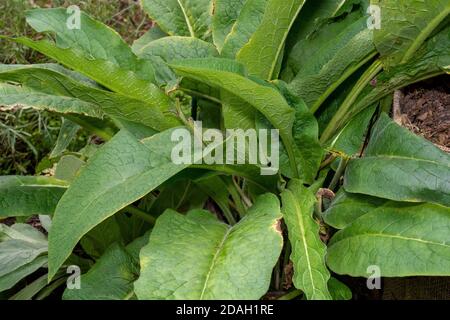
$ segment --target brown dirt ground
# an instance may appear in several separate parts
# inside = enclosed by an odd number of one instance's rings
[[[450,149],[450,76],[443,76],[410,86],[403,90],[403,94],[400,98],[401,121],[403,125],[415,133],[420,135],[439,146]]]

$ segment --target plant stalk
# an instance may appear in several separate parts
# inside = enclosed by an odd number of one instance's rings
[[[344,172],[347,166],[349,160],[344,158],[341,158],[341,160],[337,169],[328,188],[329,189],[333,191],[335,191],[336,188],[340,180],[340,179]]]
[[[245,206],[241,197],[240,188],[238,187],[234,181],[234,177],[230,177],[233,181],[230,182],[229,179],[222,177],[222,179],[226,185],[227,189],[230,194],[235,206],[235,208],[241,218],[246,214],[247,209]]]
[[[330,140],[342,126],[344,121],[348,114],[348,113],[360,94],[364,89],[377,74],[382,71],[383,67],[380,60],[376,60],[368,69],[359,80],[355,85],[350,93],[347,97],[326,128],[323,133],[320,139],[320,143],[324,144]]]
[[[363,66],[376,56],[377,52],[375,51],[370,54],[358,64],[346,71],[337,82],[333,83],[320,97],[314,104],[311,108],[311,112],[313,113],[317,112],[317,111],[333,92],[346,80],[360,68]]]

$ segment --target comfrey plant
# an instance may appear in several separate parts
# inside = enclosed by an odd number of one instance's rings
[[[2,38],[33,48],[60,64],[0,65],[0,104],[5,108],[18,106],[55,112],[66,118],[52,157],[58,160],[54,177],[0,177],[0,217],[20,217],[40,214],[49,225],[48,240],[20,224],[2,228],[0,248],[0,289],[21,298],[44,297],[67,280],[67,266],[81,274],[70,275],[63,299],[258,299],[284,290],[287,298],[302,295],[307,299],[350,299],[351,291],[334,276],[372,277],[374,269],[382,278],[417,275],[450,276],[450,157],[431,143],[396,125],[387,115],[394,90],[425,79],[450,72],[450,1],[368,0],[142,0],[142,6],[157,25],[130,47],[114,31],[75,9],[36,9],[27,13],[27,22],[46,39]],[[103,146],[70,153],[64,150],[80,126],[106,142]],[[174,150],[183,151],[176,133],[181,128],[192,137],[186,149],[200,150],[201,157],[189,156],[192,161],[173,161]],[[48,268],[48,273],[20,291],[19,280],[41,268]],[[232,161],[202,161],[205,157],[218,160],[220,152],[236,151]],[[228,145],[227,130],[234,130],[244,143]],[[261,175],[263,166],[275,174]],[[201,122],[204,129],[196,132],[196,123]],[[262,148],[251,148],[253,138]]]

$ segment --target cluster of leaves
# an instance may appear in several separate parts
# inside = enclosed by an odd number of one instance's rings
[[[0,2],[0,30],[3,35],[15,36],[19,34],[28,36],[34,38],[40,36],[25,22],[25,11],[39,7],[67,7],[71,5],[77,5],[92,16],[108,25],[112,25],[120,34],[124,35],[126,41],[133,41],[137,36],[141,35],[145,26],[148,21],[140,9],[137,1],[131,0],[110,1],[106,0],[86,0],[82,1],[64,0],[12,0]],[[0,63],[41,63],[49,60],[46,56],[39,53],[26,47],[21,46],[13,42],[3,42],[0,54]]]
[[[35,174],[51,166],[53,161],[45,157],[51,151],[56,140],[61,122],[61,117],[44,111],[19,109],[15,111],[1,112],[0,117],[0,170],[0,175],[17,174]],[[25,17],[26,10],[38,7],[65,6],[76,4],[95,18],[115,28],[120,34],[124,35],[127,42],[131,42],[143,33],[143,29],[150,23],[144,15],[137,2],[132,0],[123,0],[116,2],[101,0],[74,1],[62,0],[41,0],[31,1],[16,0],[12,1],[1,1],[0,6],[0,32],[4,35],[14,36],[19,34],[34,38],[43,38],[26,24]],[[1,41],[0,63],[39,63],[48,62],[49,58],[31,49],[10,41]],[[81,133],[73,147],[77,151],[77,146],[85,142],[86,137]]]
[[[39,51],[62,64],[0,65],[0,105],[12,107],[17,105],[55,112],[70,121],[61,131],[59,150],[64,150],[76,125],[108,141],[97,150],[87,150],[58,164],[62,170],[54,177],[0,177],[0,217],[39,215],[51,216],[47,247],[31,240],[34,251],[26,261],[13,259],[30,246],[14,245],[21,236],[11,236],[16,230],[28,234],[21,225],[2,229],[5,258],[1,258],[0,290],[17,290],[15,283],[42,266],[48,271],[30,285],[39,298],[59,285],[68,264],[85,265],[79,290],[65,289],[64,299],[257,299],[289,282],[288,264],[292,261],[294,290],[308,299],[349,299],[351,294],[346,286],[331,276],[331,272],[365,278],[369,266],[378,265],[383,276],[449,275],[450,265],[450,157],[425,140],[396,125],[383,111],[393,90],[450,71],[449,2],[444,0],[421,1],[371,0],[381,8],[382,28],[374,31],[367,27],[367,0],[251,0],[243,1],[221,0],[143,0],[143,8],[158,25],[129,47],[113,30],[82,13],[80,30],[66,28],[67,12],[63,9],[38,9],[27,12],[27,22],[37,31],[51,36],[38,42],[25,37],[7,39]],[[194,120],[203,120],[204,126],[222,131],[229,129],[278,129],[282,142],[280,173],[275,176],[261,176],[259,165],[206,164],[184,165],[171,162],[172,132],[182,126],[192,129]],[[322,196],[326,188],[339,190],[331,205]],[[326,244],[323,239],[337,231]]]

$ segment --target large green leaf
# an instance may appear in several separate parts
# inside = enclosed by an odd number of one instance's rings
[[[29,225],[23,224],[16,224],[10,227],[3,224],[0,224],[0,251],[0,278],[28,264],[41,255],[47,252],[47,239],[43,234]]]
[[[58,64],[54,63],[41,63],[39,64],[0,64],[0,73],[3,77],[2,76],[2,80],[7,81],[18,81],[13,79],[9,80],[3,75],[10,75],[14,76],[14,71],[25,69],[27,68],[32,69],[36,68],[43,69],[47,69],[55,72],[60,73],[70,78],[87,86],[100,89],[101,86],[91,79],[75,71],[70,70]],[[30,87],[37,88],[34,85]],[[32,84],[33,82],[29,83]]]
[[[132,256],[127,252],[126,248],[118,244],[113,244],[87,273],[82,275],[80,279],[81,285],[81,289],[66,289],[63,296],[63,300],[128,300],[134,297],[133,283],[137,278],[139,271],[137,261],[133,261]]]
[[[217,49],[210,43],[199,39],[190,37],[173,36],[171,37],[165,37],[151,42],[144,46],[142,46],[138,52],[139,57],[144,59],[156,56],[161,57],[164,61],[169,62],[179,59],[201,58],[217,56],[218,54]]]
[[[238,73],[223,69],[222,59],[194,59],[181,61],[177,64],[171,65],[178,74],[191,78],[222,89],[228,93],[236,96],[253,107],[264,115],[279,132],[281,138],[288,153],[294,175],[297,176],[298,167],[296,166],[293,148],[294,144],[292,134],[293,124],[295,120],[295,110],[291,107],[277,89],[271,86],[260,84],[245,77]]]
[[[269,0],[246,0],[241,10],[238,18],[233,25],[231,31],[226,37],[222,48],[218,47],[223,57],[234,59],[241,48],[246,45],[251,37],[260,25],[263,19],[267,4]]]
[[[156,25],[154,25],[151,29],[147,31],[144,35],[133,42],[132,47],[131,47],[133,52],[137,55],[139,55],[139,51],[145,46],[149,44],[151,42],[162,38],[168,36],[165,32],[164,32]]]
[[[392,67],[400,63],[405,63],[411,59],[422,45],[435,31],[450,14],[450,3],[446,0],[430,0],[426,1],[416,0],[372,0],[371,3],[380,7],[381,11],[381,28],[375,31],[374,41],[377,48],[381,54],[386,67]]]
[[[325,264],[326,247],[319,237],[319,225],[313,218],[313,213],[316,200],[315,195],[297,180],[292,180],[288,188],[281,194],[283,206],[283,216],[289,232],[289,238],[292,248],[291,259],[294,265],[294,273],[293,280],[295,287],[302,290],[305,294],[308,300],[330,300],[331,296],[328,290],[327,282],[330,278],[330,274]]]
[[[339,232],[331,239],[328,250],[327,261],[328,266],[335,272],[339,274],[346,274],[357,277],[367,277],[371,275],[370,266],[380,267],[381,277],[429,276],[450,276],[450,208],[429,204],[411,204],[390,202],[383,206],[376,209],[358,219],[345,229]]]
[[[103,117],[103,112],[97,105],[87,102],[75,97],[48,94],[36,91],[30,88],[24,86],[20,86],[4,83],[0,83],[0,103],[2,111],[20,106],[23,108],[32,108],[38,110],[56,112],[62,114],[79,114],[92,117],[101,118]]]
[[[350,288],[348,287],[343,283],[336,279],[337,278],[331,277],[328,283],[328,285],[330,293],[333,298],[333,300],[351,300],[352,298],[352,292]]]
[[[330,207],[323,214],[324,221],[329,225],[337,229],[342,229],[349,225],[358,218],[383,205],[390,200],[358,194],[353,194],[345,192],[343,189],[340,189]]]
[[[35,259],[29,263],[24,265],[9,273],[0,277],[0,292],[7,290],[11,288],[21,280],[43,267],[47,265],[48,257],[46,256],[40,256]]]
[[[295,145],[293,146],[295,158],[297,163],[298,171],[300,173],[300,177],[305,183],[312,184],[316,177],[322,161],[324,151],[319,141],[319,130],[317,120],[303,101],[290,91],[282,81],[278,81],[277,83],[280,90],[288,102],[295,110],[295,118],[293,126],[293,137]],[[288,177],[292,177],[295,173],[290,170],[289,165],[285,165],[282,172]],[[280,157],[280,162],[283,163],[285,157],[285,153],[282,153]]]
[[[154,78],[152,65],[147,62],[139,60],[133,53],[131,49],[118,33],[111,28],[93,19],[83,12],[80,12],[80,23],[79,27],[69,28],[67,25],[70,16],[65,8],[54,8],[50,9],[35,9],[27,11],[26,15],[27,23],[38,32],[48,32],[56,34],[56,45],[62,49],[76,49],[82,52],[85,58],[92,60],[97,60],[108,61],[116,66],[120,69],[134,72],[140,79],[152,81]]]
[[[367,28],[366,17],[358,18],[362,15],[357,12],[350,15],[343,20],[329,24],[319,30],[318,34],[299,42],[291,51],[288,62],[288,66],[295,75],[289,85],[293,92],[303,98],[309,107],[315,112],[331,94],[335,90],[364,64],[375,56],[376,51],[373,42],[373,32]],[[328,41],[332,37],[334,41]]]
[[[169,97],[154,84],[149,81],[139,78],[137,74],[127,69],[123,69],[119,66],[111,61],[89,58],[78,48],[60,48],[52,42],[47,40],[35,41],[24,37],[11,39],[11,40],[25,45],[50,57],[72,69],[76,70],[94,80],[109,89],[116,92],[135,99],[144,101],[161,110],[168,110],[171,104]]]
[[[52,215],[58,202],[67,188],[67,182],[48,177],[16,176],[2,176],[0,179],[0,217],[5,217],[28,216],[41,214],[44,215]]]
[[[139,99],[134,99],[121,94],[114,93],[90,86],[80,82],[73,78],[66,75],[60,68],[56,69],[41,65],[29,66],[18,66],[13,69],[0,72],[0,81],[13,81],[29,87],[34,91],[30,94],[14,95],[14,102],[24,104],[31,99],[31,102],[36,101],[35,108],[41,107],[51,111],[55,111],[61,113],[75,112],[98,117],[102,116],[104,112],[109,115],[117,118],[145,125],[160,131],[175,126],[179,124],[175,117],[154,105],[144,102]],[[0,100],[7,100],[11,95],[0,95]],[[45,97],[45,100],[39,100],[38,97]],[[18,90],[27,90],[21,88]],[[66,104],[68,107],[64,108]]]
[[[450,156],[423,138],[415,135],[406,129],[399,126],[385,114],[383,114],[373,129],[371,139],[363,158],[351,160],[346,171],[344,187],[348,192],[365,194],[398,201],[421,202],[431,202],[450,206],[450,181],[449,177],[450,167]]]
[[[298,43],[307,39],[317,36],[316,32],[317,32],[326,24],[332,23],[339,18],[355,9],[354,6],[365,2],[366,0],[323,0],[319,2],[306,1],[301,11],[290,32],[287,47],[287,52],[289,55],[290,49]]]
[[[151,19],[157,22],[158,26],[168,34],[172,36],[178,35],[194,37],[206,40],[211,37],[211,24],[213,8],[213,1],[209,0],[143,0],[142,2],[143,8],[149,15]]]
[[[102,222],[96,226],[86,234],[83,237],[80,241],[80,244],[83,249],[91,258],[96,259],[100,258],[107,250],[113,243],[125,244],[121,233],[121,229],[117,217],[119,216],[112,216]]]
[[[140,142],[131,134],[123,130],[98,151],[95,154],[74,181],[57,206],[51,231],[49,235],[49,278],[53,277],[57,270],[64,262],[81,237],[97,225],[123,208],[141,198],[172,176],[187,167],[187,165],[176,165],[171,160],[171,151],[175,144],[171,140],[171,131],[166,131]]]
[[[258,299],[268,291],[272,270],[280,254],[283,240],[279,228],[279,220],[281,216],[278,199],[272,193],[260,197],[242,220],[236,226],[231,227],[217,220],[215,216],[209,212],[198,210],[190,212],[185,216],[169,209],[158,219],[150,238],[149,244],[141,250],[141,275],[135,284],[135,291],[138,299],[197,299],[201,300],[220,299]]]
[[[262,22],[250,39],[248,43],[241,49],[237,55],[237,59],[245,64],[250,74],[254,75],[266,80],[271,80],[277,77],[276,68],[280,58],[283,53],[284,44],[291,27],[304,4],[305,0],[269,0],[265,12]]]
[[[230,129],[241,129],[246,130],[255,128],[255,120],[256,112],[252,106],[252,105],[244,101],[240,98],[223,90],[221,93],[222,109],[223,120],[225,128]]]
[[[212,29],[214,43],[219,50],[219,52],[222,48],[226,38],[234,26],[236,22],[243,7],[247,1],[245,0],[216,0],[214,3],[214,13],[212,23],[213,31]]]
[[[336,151],[341,152],[349,157],[359,155],[361,152],[366,138],[369,132],[370,122],[374,115],[376,110],[376,106],[372,106],[364,110],[351,119],[342,131],[338,135],[335,139],[330,146],[332,150]]]

